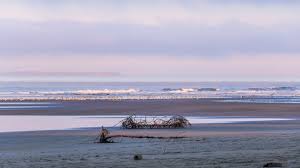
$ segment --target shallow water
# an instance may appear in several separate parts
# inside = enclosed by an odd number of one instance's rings
[[[127,116],[121,115],[106,115],[84,116],[48,116],[26,115],[2,115],[0,118],[0,132],[6,132],[27,131],[50,130],[57,130],[74,129],[90,127],[101,127],[99,126],[111,127],[118,126],[121,120]],[[194,116],[185,117],[193,124],[224,123],[235,123],[250,122],[273,121],[277,121],[294,120],[289,118],[264,118],[242,117],[206,117]],[[147,116],[147,119],[151,120],[154,116]],[[157,116],[160,118],[166,118],[170,116]]]
[[[45,109],[59,107],[59,105],[55,103],[49,102],[0,102],[0,110],[13,110],[20,109],[24,110],[37,109]]]
[[[7,110],[22,109],[27,109],[40,108],[38,109],[43,108],[49,108],[53,106],[49,106],[45,105],[43,106],[0,106],[0,110]]]

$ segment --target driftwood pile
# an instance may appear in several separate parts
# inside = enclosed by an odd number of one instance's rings
[[[121,127],[125,129],[148,129],[167,128],[183,128],[187,127],[191,125],[189,121],[185,118],[182,116],[174,116],[168,119],[165,119],[157,117],[153,118],[150,120],[146,118],[138,117],[134,115],[132,115],[128,117],[121,121]]]
[[[147,129],[168,128],[183,128],[187,127],[191,125],[189,121],[185,118],[181,116],[174,116],[170,118],[167,119],[156,117],[150,119],[145,117],[146,118],[135,116],[136,115],[132,115],[128,117],[121,121],[121,128],[128,129]],[[170,139],[185,138],[180,136],[176,136],[168,137],[162,136],[132,135],[119,135],[115,134],[111,135],[109,131],[103,127],[102,127],[95,142],[98,143],[113,143],[112,139],[115,138],[125,137],[130,138],[151,138],[166,139]]]

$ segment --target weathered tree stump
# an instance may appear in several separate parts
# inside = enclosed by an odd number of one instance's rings
[[[109,139],[110,139],[109,135],[109,131],[102,126],[101,129],[99,137],[99,139],[98,143],[112,143],[111,139],[110,141]]]

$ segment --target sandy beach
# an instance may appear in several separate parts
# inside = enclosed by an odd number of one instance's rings
[[[98,144],[94,143],[100,128],[86,128],[78,130],[44,131],[0,133],[0,168],[29,167],[158,167],[250,167],[261,167],[265,164],[271,162],[281,163],[283,167],[300,167],[300,123],[298,119],[300,115],[298,111],[300,104],[260,104],[217,102],[213,100],[150,100],[145,101],[129,100],[126,101],[78,101],[54,102],[58,107],[47,109],[0,110],[0,115],[108,115],[126,115],[130,114],[149,115],[169,115],[178,114],[187,116],[191,115],[204,116],[225,116],[275,117],[291,117],[297,119],[289,121],[275,121],[217,124],[197,124],[185,129],[125,130],[118,128],[108,128],[112,135],[125,135],[170,136],[185,137],[181,139],[148,139],[114,138],[115,143],[107,144]],[[132,158],[136,154],[143,154],[143,160],[136,161]]]
[[[252,131],[246,132],[236,131],[204,131],[194,130],[162,130],[153,132],[152,134],[162,134],[167,132],[174,135],[183,134],[191,137],[180,139],[131,139],[127,138],[115,139],[116,143],[106,144],[97,144],[93,143],[98,130],[64,131],[49,131],[37,132],[15,133],[6,133],[0,134],[1,168],[36,167],[123,167],[225,167],[263,167],[264,164],[271,162],[281,163],[285,167],[291,167],[298,168],[300,163],[300,156],[299,131],[280,132],[260,132]],[[132,158],[136,154],[143,154],[143,160],[136,161]],[[148,131],[142,130],[143,135]]]

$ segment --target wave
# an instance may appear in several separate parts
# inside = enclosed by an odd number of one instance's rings
[[[295,87],[284,86],[282,87],[273,87],[272,90],[281,91],[294,91],[298,89]]]
[[[212,91],[219,91],[219,89],[215,88],[166,88],[162,89],[163,92],[176,93],[186,93],[197,92]]]
[[[20,91],[0,91],[0,101],[3,100],[29,100],[33,99],[40,100],[79,100],[110,99],[114,100],[123,99],[190,99],[213,98],[230,98],[238,98],[244,99],[249,98],[253,99],[260,98],[272,98],[270,99],[286,97],[290,98],[299,97],[300,99],[300,90],[294,87],[286,86],[281,86],[279,87],[258,87],[249,88],[245,87],[243,88],[230,88],[228,89],[224,88],[220,89],[212,87],[195,88],[191,87],[181,88],[149,88],[139,88],[135,87],[123,89],[122,88],[108,89],[103,88],[95,89],[90,88],[82,89],[75,88],[71,91],[70,88],[62,88],[66,90],[34,90],[32,89],[28,91],[24,90]]]
[[[104,89],[100,90],[79,90],[72,93],[83,95],[91,95],[106,94],[125,94],[136,93],[140,91],[136,89]]]
[[[246,90],[253,91],[270,91],[272,89],[268,88],[249,88]]]
[[[99,89],[95,90],[87,89],[85,90],[65,91],[31,91],[25,92],[27,91],[17,92],[6,92],[6,93],[18,95],[101,95],[118,94],[127,94],[140,92],[140,90],[134,89]],[[3,94],[3,92],[0,93]]]
[[[176,89],[172,88],[165,88],[163,89],[162,90],[162,91],[172,93],[188,93],[198,91],[198,89],[196,88],[174,88]]]
[[[219,89],[215,88],[199,88],[198,91],[219,91]]]
[[[264,88],[258,88],[260,87],[256,88],[248,88],[248,90],[253,91],[295,91],[298,89],[295,87],[285,86],[282,86],[278,87]]]

